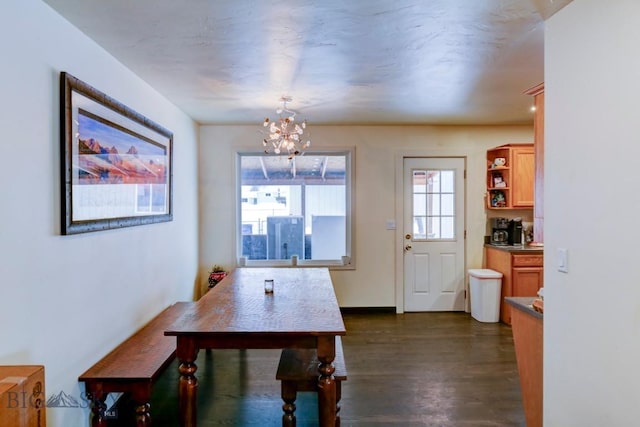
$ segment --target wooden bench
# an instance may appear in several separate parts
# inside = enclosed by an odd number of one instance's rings
[[[277,372],[276,379],[281,381],[281,395],[284,402],[283,407],[284,414],[282,420],[283,427],[296,427],[295,402],[298,391],[317,391],[319,373],[318,372],[319,362],[316,349],[287,348],[282,350]],[[334,376],[336,383],[336,426],[340,427],[339,404],[341,397],[341,383],[347,379],[346,366],[343,353],[341,337],[336,335],[335,340]]]
[[[151,426],[150,406],[149,402],[154,382],[175,357],[176,343],[175,337],[164,336],[164,331],[171,326],[193,302],[178,302],[168,307],[80,376],[79,381],[84,382],[93,413],[92,422],[92,427],[107,427],[105,415],[106,406],[105,401],[109,392],[129,393],[136,406],[136,426]]]

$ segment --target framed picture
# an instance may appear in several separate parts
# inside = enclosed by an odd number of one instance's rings
[[[60,78],[61,138],[61,233],[65,235],[163,222],[172,220],[172,151],[173,133],[64,71]]]

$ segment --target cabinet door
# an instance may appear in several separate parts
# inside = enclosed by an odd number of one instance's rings
[[[512,289],[513,296],[537,296],[538,291],[543,285],[543,268],[539,267],[523,267],[521,268],[513,268]]]
[[[512,199],[511,206],[519,208],[531,208],[534,204],[534,178],[535,160],[533,147],[514,148],[512,152]]]
[[[511,255],[509,252],[493,248],[487,247],[485,251],[486,262],[485,263],[486,268],[499,272],[503,274],[501,285],[500,310],[500,320],[507,324],[511,324],[511,313],[510,306],[506,303],[505,298],[508,297],[513,296],[511,284],[512,276],[512,268]]]

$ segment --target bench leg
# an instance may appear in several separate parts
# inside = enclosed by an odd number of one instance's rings
[[[105,413],[107,406],[105,402],[108,393],[105,393],[100,390],[95,390],[93,391],[88,391],[87,396],[91,403],[91,409],[92,413],[91,426],[94,427],[107,427],[107,421],[105,417]]]
[[[340,408],[341,392],[341,381],[336,381],[336,421],[335,425],[336,427],[340,427],[340,412],[341,406]]]
[[[135,409],[136,427],[146,427],[151,426],[150,407],[150,403],[146,403],[139,405],[137,405]]]
[[[297,389],[296,385],[294,381],[289,381],[283,380],[281,383],[281,395],[284,402],[282,408],[284,412],[282,419],[282,427],[296,427],[296,418],[295,413],[296,407],[295,402],[297,395]]]
[[[135,404],[135,415],[136,427],[151,427],[150,402],[152,391],[151,382],[141,382],[132,386],[131,393],[132,400]]]

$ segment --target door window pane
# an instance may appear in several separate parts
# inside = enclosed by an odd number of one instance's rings
[[[426,193],[426,171],[415,170],[414,172],[413,170],[413,188],[414,193]]]
[[[453,170],[450,170],[446,171],[440,171],[442,185],[441,190],[444,193],[453,193],[454,191],[454,172]]]
[[[413,206],[414,216],[425,216],[427,212],[426,210],[427,206],[426,198],[426,194],[414,194],[414,204]]]
[[[454,228],[454,218],[452,217],[442,217],[441,220],[441,238],[446,239],[452,239],[455,237]]]
[[[454,199],[453,194],[441,194],[441,215],[445,216],[450,216],[454,214]]]
[[[426,217],[422,216],[414,216],[413,229],[413,233],[414,239],[426,239]]]

